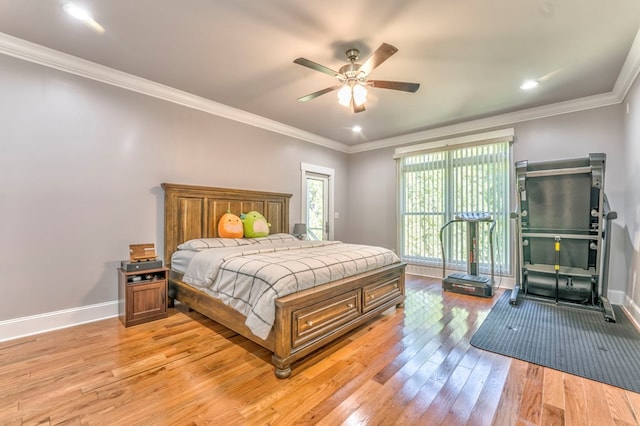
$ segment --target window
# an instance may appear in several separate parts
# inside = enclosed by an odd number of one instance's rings
[[[442,254],[440,240],[440,231],[443,225],[460,213],[469,212],[488,212],[497,221],[493,237],[496,273],[510,273],[510,210],[509,205],[510,183],[510,137],[501,141],[471,145],[442,147],[431,151],[410,150],[399,157],[397,151],[399,185],[400,257],[409,263],[433,267],[442,266]],[[465,270],[467,262],[466,234],[467,226],[462,222],[449,225],[443,234],[445,254],[448,268]],[[489,223],[480,223],[478,242],[480,271],[487,273],[490,267]]]

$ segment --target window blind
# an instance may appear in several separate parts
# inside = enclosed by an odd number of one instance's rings
[[[433,267],[442,265],[442,255],[439,235],[443,225],[460,213],[471,212],[486,212],[491,214],[496,221],[493,241],[496,269],[500,273],[510,272],[510,218],[509,204],[510,182],[510,141],[445,146],[435,150],[398,156],[400,239],[400,257],[407,262]],[[462,222],[449,225],[443,235],[447,268],[465,270],[468,251],[466,244],[467,225]],[[490,269],[489,223],[481,223],[478,245],[481,273]]]

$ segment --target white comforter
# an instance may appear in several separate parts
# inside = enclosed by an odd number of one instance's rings
[[[247,327],[258,337],[266,339],[273,325],[275,316],[274,299],[299,291],[399,262],[401,260],[391,251],[381,247],[329,242],[300,241],[292,243],[282,243],[265,246],[248,246],[217,248],[200,251],[192,259],[185,272],[183,281],[208,293],[245,315]]]

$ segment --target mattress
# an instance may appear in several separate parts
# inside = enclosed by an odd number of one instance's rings
[[[192,259],[198,252],[189,250],[178,250],[172,255],[171,260],[171,269],[172,269],[183,274],[186,272],[188,266]]]
[[[245,325],[258,337],[266,339],[273,325],[275,317],[275,299],[300,291],[351,276],[377,269],[401,261],[395,253],[383,247],[341,243],[337,241],[300,241],[293,238],[289,240],[261,241],[239,246],[223,246],[195,251],[191,250],[178,250],[172,257],[172,269],[175,260],[181,269],[188,260],[188,265],[184,269],[183,282],[199,289],[235,309],[246,317]],[[181,251],[192,251],[188,255]]]

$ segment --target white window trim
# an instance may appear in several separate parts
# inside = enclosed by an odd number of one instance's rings
[[[306,211],[307,199],[306,182],[307,174],[310,173],[327,176],[328,180],[329,190],[328,198],[329,198],[328,214],[329,226],[329,231],[328,236],[330,241],[334,239],[334,220],[335,216],[334,199],[334,184],[335,170],[327,167],[301,162],[301,203],[300,207],[301,211],[300,217],[302,223],[307,223],[307,209]]]
[[[432,141],[410,146],[396,148],[393,159],[398,159],[410,155],[414,155],[420,152],[433,150],[439,148],[450,146],[466,144],[479,143],[510,142],[514,140],[514,128],[503,129],[476,134],[468,135],[446,139]]]

